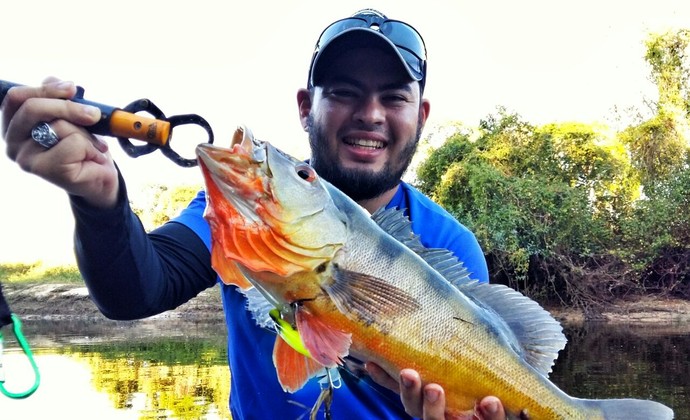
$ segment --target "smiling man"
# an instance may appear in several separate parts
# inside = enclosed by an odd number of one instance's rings
[[[17,87],[10,89],[2,105],[3,130],[8,156],[24,168],[67,191],[75,218],[75,248],[80,269],[94,301],[105,315],[114,319],[133,319],[151,316],[176,307],[220,281],[211,267],[209,226],[203,216],[206,203],[203,190],[178,217],[147,234],[130,207],[124,178],[110,156],[107,144],[84,129],[100,120],[98,109],[62,99],[72,98],[76,92],[75,84],[48,78],[41,87]],[[426,49],[422,38],[412,26],[367,9],[328,25],[317,41],[306,88],[297,92],[299,116],[308,135],[312,151],[311,162],[317,172],[371,212],[381,207],[402,208],[412,221],[412,229],[428,247],[449,249],[464,263],[475,280],[489,281],[483,253],[473,234],[440,207],[401,179],[413,156],[431,106],[423,97],[427,64]],[[233,418],[303,418],[320,393],[318,381],[312,381],[295,394],[284,393],[277,380],[272,358],[275,331],[257,325],[247,308],[246,297],[234,287],[221,284],[228,334],[228,356],[232,380],[230,404]],[[371,377],[359,378],[343,369],[343,386],[336,390],[331,409],[333,419],[423,417],[427,419],[444,419],[445,396],[437,384],[424,385],[416,371],[404,369],[398,379],[389,377],[371,363],[365,367]],[[488,397],[479,402],[475,414],[486,419],[504,419],[503,407],[496,398]],[[32,128],[48,125],[52,143],[46,147],[31,139]]]

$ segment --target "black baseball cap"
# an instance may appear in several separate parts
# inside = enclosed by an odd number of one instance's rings
[[[426,79],[427,62],[426,55],[426,48],[422,37],[417,30],[405,22],[389,19],[382,13],[373,9],[363,9],[351,16],[331,23],[321,34],[316,44],[310,67],[307,87],[311,88],[319,83],[323,77],[323,71],[332,60],[343,51],[361,46],[374,46],[389,50],[398,57],[411,79],[420,82],[420,91],[423,91]]]

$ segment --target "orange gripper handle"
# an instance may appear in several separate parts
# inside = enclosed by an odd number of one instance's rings
[[[143,116],[120,110],[113,110],[110,120],[110,129],[113,135],[120,137],[132,138],[163,146],[167,144],[170,138],[171,126],[169,122],[152,118],[143,117]]]

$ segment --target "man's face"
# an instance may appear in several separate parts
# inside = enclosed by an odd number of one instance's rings
[[[311,163],[319,174],[355,200],[374,198],[396,186],[412,159],[429,109],[428,103],[421,99],[418,83],[410,80],[397,58],[374,48],[361,48],[347,51],[334,60],[326,70],[323,82],[315,88],[307,123],[312,154]]]

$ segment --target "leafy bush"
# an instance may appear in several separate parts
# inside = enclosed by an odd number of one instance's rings
[[[683,296],[690,296],[690,169],[679,169],[662,180],[657,180],[652,193],[637,202],[629,217],[620,221],[620,243],[619,254],[640,272],[640,280],[645,287],[657,291],[662,291]]]
[[[602,129],[581,124],[551,124],[541,127],[534,127],[520,119],[518,115],[499,110],[499,114],[482,121],[477,139],[473,141],[469,134],[455,134],[429,155],[428,159],[418,167],[418,187],[447,209],[474,232],[487,254],[493,280],[503,282],[531,294],[568,303],[584,303],[594,297],[603,298],[600,288],[613,289],[625,283],[627,291],[631,286],[626,276],[622,278],[610,278],[597,284],[591,284],[609,275],[593,259],[610,259],[608,250],[616,248],[617,228],[614,223],[623,213],[628,212],[638,190],[638,184],[630,177],[628,157],[622,145]]]

